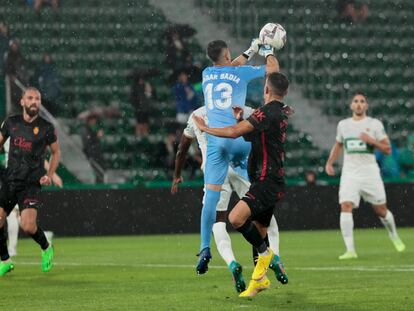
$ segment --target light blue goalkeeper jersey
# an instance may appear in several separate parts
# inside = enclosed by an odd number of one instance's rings
[[[232,107],[237,106],[243,107],[245,103],[248,83],[254,79],[265,76],[266,70],[265,66],[233,66],[228,67],[208,67],[203,71],[202,78],[202,82],[205,104],[210,127],[223,127],[236,124],[236,121],[233,116]]]

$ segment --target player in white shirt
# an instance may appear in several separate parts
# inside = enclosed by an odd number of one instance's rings
[[[242,275],[242,269],[240,265],[236,260],[232,249],[230,237],[226,229],[226,222],[228,205],[233,191],[237,193],[238,197],[242,198],[248,190],[250,185],[248,181],[247,170],[239,167],[241,166],[229,166],[229,170],[220,194],[220,199],[216,209],[216,222],[213,226],[213,232],[217,248],[219,253],[228,266],[232,273],[236,289],[239,293],[245,290],[245,284]],[[178,190],[178,186],[183,180],[181,173],[183,167],[185,163],[187,152],[194,139],[196,138],[202,154],[202,163],[201,168],[204,172],[204,167],[206,156],[206,151],[207,141],[205,133],[201,132],[194,122],[192,116],[195,115],[202,117],[207,121],[207,114],[204,106],[194,111],[188,119],[187,126],[184,130],[181,140],[175,163],[175,171],[171,191],[174,195]],[[270,267],[275,273],[276,278],[283,284],[288,283],[288,278],[279,257],[279,233],[277,223],[273,215],[269,228],[268,233],[269,246],[277,256],[275,258]],[[253,109],[244,106],[244,112],[247,116],[251,114]]]
[[[380,170],[374,154],[375,148],[386,154],[391,154],[391,146],[383,125],[379,120],[367,116],[368,103],[365,95],[358,91],[353,97],[351,104],[352,116],[339,122],[337,129],[336,141],[325,166],[326,173],[330,176],[335,176],[333,165],[344,149],[344,158],[340,183],[339,196],[339,202],[341,206],[340,223],[341,232],[346,246],[346,252],[338,259],[348,259],[357,258],[354,244],[353,233],[354,224],[352,211],[359,206],[361,196],[367,202],[371,204],[374,211],[388,231],[390,238],[398,252],[405,251],[405,246],[398,235],[393,214],[387,209],[384,185],[380,175]]]

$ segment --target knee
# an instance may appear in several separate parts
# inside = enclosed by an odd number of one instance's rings
[[[386,217],[386,215],[388,211],[387,207],[385,205],[382,205],[378,206],[373,206],[375,212],[377,216],[382,218]]]
[[[0,228],[3,228],[6,222],[7,216],[7,215],[4,211],[4,210],[0,208]]]
[[[21,226],[22,230],[27,234],[32,234],[36,233],[37,229],[36,223],[34,222],[26,222],[22,221]]]
[[[238,217],[238,215],[234,213],[230,213],[229,216],[229,221],[235,230],[241,227],[245,222],[245,220]]]
[[[341,204],[341,212],[352,213],[353,209],[353,204],[350,202],[345,202]]]

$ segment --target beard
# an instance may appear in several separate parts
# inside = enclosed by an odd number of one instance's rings
[[[27,115],[31,116],[29,117],[34,117],[38,115],[39,111],[40,110],[36,107],[26,107],[25,105],[24,109]]]

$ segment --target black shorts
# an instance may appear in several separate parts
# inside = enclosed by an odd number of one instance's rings
[[[20,210],[27,208],[33,208],[38,209],[41,205],[39,197],[41,189],[40,184],[32,183],[31,184],[23,183],[4,182],[1,186],[0,191],[0,207],[4,209],[8,216],[14,208],[17,203]]]
[[[270,225],[271,218],[273,215],[276,203],[282,199],[285,194],[285,183],[279,183],[269,180],[265,180],[263,181],[257,181],[252,183],[248,191],[242,199],[249,207],[251,211],[251,219],[258,222],[267,227]]]

